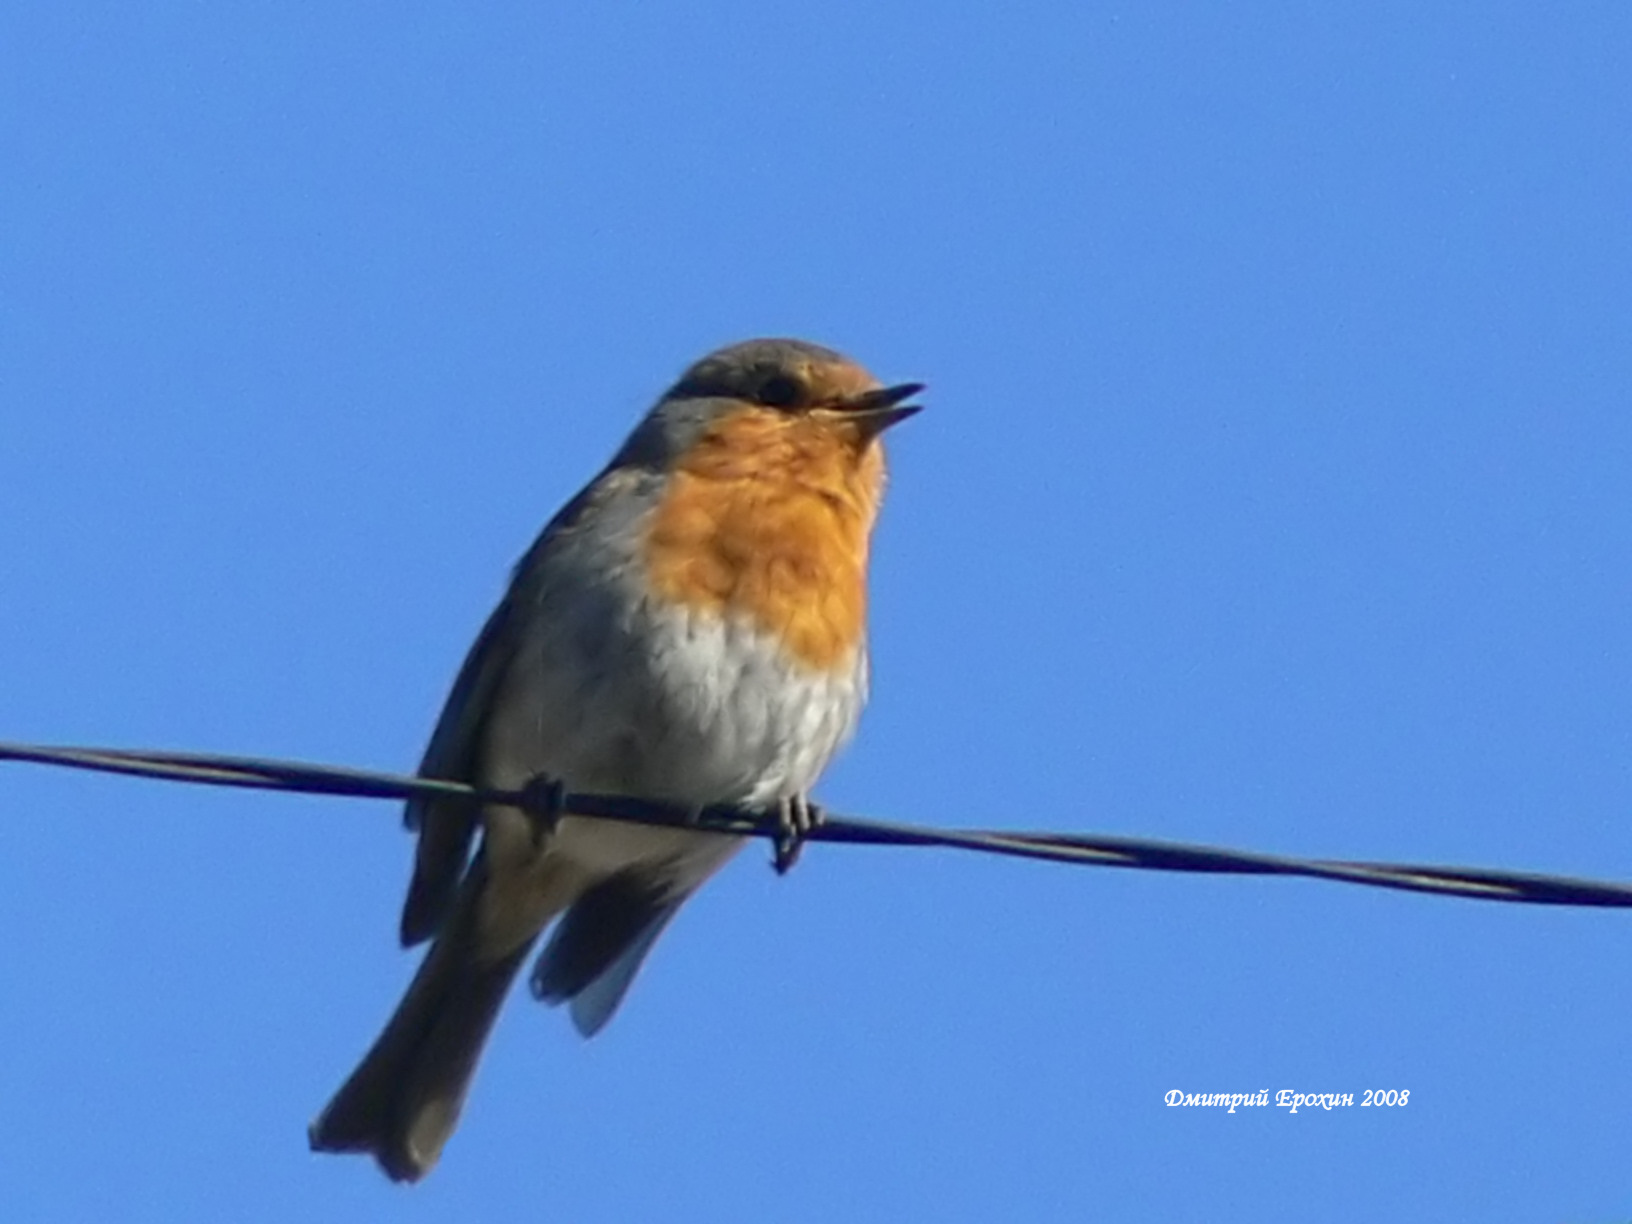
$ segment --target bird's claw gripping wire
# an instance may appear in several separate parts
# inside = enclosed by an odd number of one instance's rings
[[[798,859],[805,841],[814,829],[823,823],[825,815],[821,807],[801,793],[780,799],[775,809],[777,830],[774,846],[773,868],[780,875],[784,875],[792,868]]]
[[[567,791],[563,781],[548,774],[539,774],[530,779],[521,790],[522,806],[530,821],[535,847],[541,847],[556,830],[566,810]]]

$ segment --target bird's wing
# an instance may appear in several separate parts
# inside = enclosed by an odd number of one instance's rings
[[[562,531],[573,525],[593,500],[594,484],[569,501],[550,521],[515,568],[509,590],[489,618],[462,665],[420,765],[419,776],[474,783],[480,781],[481,754],[489,718],[497,704],[497,697],[520,644],[527,612],[548,572],[546,555]],[[416,798],[408,800],[403,818],[407,827],[420,835],[413,874],[402,914],[400,932],[403,946],[412,946],[434,935],[446,920],[468,861],[479,810],[468,803],[449,799]]]

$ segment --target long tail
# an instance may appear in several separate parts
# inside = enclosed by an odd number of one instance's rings
[[[317,1151],[371,1153],[392,1180],[418,1181],[433,1167],[456,1124],[479,1057],[510,986],[533,941],[528,941],[496,960],[485,961],[473,952],[463,923],[457,916],[433,945],[393,1016],[355,1071],[308,1129],[310,1146]]]

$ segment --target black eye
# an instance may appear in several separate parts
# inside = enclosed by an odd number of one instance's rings
[[[756,393],[758,401],[765,406],[783,408],[795,406],[805,398],[805,388],[798,378],[784,374],[773,374],[762,381]]]

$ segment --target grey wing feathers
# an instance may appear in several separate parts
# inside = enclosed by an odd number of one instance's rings
[[[535,996],[553,1005],[570,1000],[573,1023],[585,1037],[594,1035],[611,1018],[653,944],[690,893],[690,888],[675,892],[670,877],[630,869],[604,880],[584,893],[563,916],[537,962],[530,983]]]
[[[476,780],[479,748],[486,719],[514,649],[512,599],[507,595],[490,617],[463,664],[419,768],[419,776],[470,782]],[[409,799],[403,817],[407,827],[420,833],[414,869],[402,915],[400,933],[403,946],[412,946],[436,934],[447,917],[466,867],[478,812],[473,806],[445,799]]]
[[[547,573],[544,555],[561,532],[571,527],[594,501],[596,484],[591,484],[574,497],[551,519],[513,570],[510,587],[484,626],[464,662],[418,769],[421,776],[469,782],[480,781],[482,743],[498,690],[508,672],[519,644],[521,615]],[[411,946],[433,936],[447,918],[468,860],[478,812],[468,805],[448,800],[415,800],[408,801],[403,818],[407,827],[420,833],[414,872],[402,914],[400,932],[403,946]]]
[[[680,904],[677,900],[654,918],[605,971],[572,999],[568,1010],[574,1025],[583,1038],[594,1037],[612,1018],[648,953],[678,909]]]

